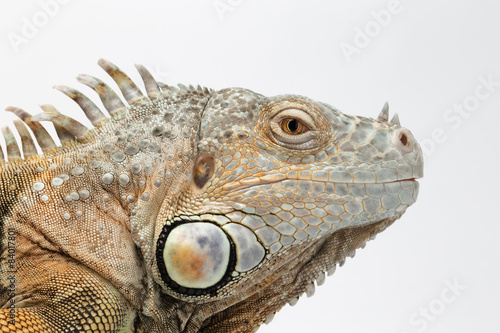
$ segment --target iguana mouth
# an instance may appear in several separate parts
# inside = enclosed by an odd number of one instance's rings
[[[292,180],[299,181],[309,181],[322,183],[343,184],[366,184],[364,185],[381,184],[399,183],[406,182],[417,182],[422,177],[396,180],[387,182],[371,182],[367,183],[345,182],[335,182],[323,180],[300,179],[296,178],[281,178],[280,175],[273,174],[260,177],[256,177],[246,178],[237,182],[232,182],[225,184],[222,188],[228,192],[237,191],[241,191],[249,188],[253,188],[259,186],[268,185],[288,181]],[[272,181],[271,178],[278,178]]]
[[[395,183],[409,181],[407,182],[412,181],[418,181],[416,180],[421,178],[407,178],[409,179],[404,179],[387,182],[375,183],[373,184],[382,184]]]

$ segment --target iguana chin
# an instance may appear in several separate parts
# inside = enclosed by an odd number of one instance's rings
[[[55,86],[79,105],[95,128],[90,129],[49,105],[42,105],[43,113],[33,116],[20,108],[8,107],[20,118],[14,124],[21,138],[22,154],[11,131],[6,127],[2,129],[6,142],[6,161],[2,160],[0,168],[1,245],[0,252],[0,332],[254,332],[288,302],[293,306],[304,293],[311,296],[318,285],[359,248],[400,217],[417,198],[418,181],[423,172],[422,151],[410,131],[400,125],[397,114],[389,122],[387,104],[377,119],[345,115],[330,105],[295,95],[269,97],[241,88],[230,88],[217,91],[181,85],[177,88],[156,81],[143,66],[136,66],[144,82],[147,96],[115,65],[101,59],[98,63],[114,80],[122,92],[126,104],[102,80],[86,75],[78,75],[78,80],[96,91],[108,113],[109,118],[88,98],[77,90],[64,86]],[[52,121],[63,146],[57,146],[39,121]],[[38,154],[32,136],[44,153]]]

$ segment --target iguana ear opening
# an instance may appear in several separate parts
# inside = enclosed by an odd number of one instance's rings
[[[201,190],[208,182],[214,174],[215,170],[215,162],[214,158],[210,155],[206,154],[200,154],[197,158],[194,164],[193,173],[193,181],[197,188]]]

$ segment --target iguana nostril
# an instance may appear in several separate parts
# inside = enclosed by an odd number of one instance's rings
[[[406,147],[410,146],[409,145],[408,138],[406,134],[404,133],[403,132],[400,136],[400,140],[402,144]]]
[[[410,131],[405,128],[400,128],[395,130],[392,135],[392,141],[395,146],[401,151],[405,153],[407,153],[413,151],[415,139],[414,138]]]

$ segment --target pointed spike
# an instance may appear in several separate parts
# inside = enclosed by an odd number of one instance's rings
[[[377,119],[379,121],[383,122],[387,122],[389,118],[389,105],[386,101]]]
[[[75,136],[65,129],[59,125],[55,123],[53,123],[55,129],[58,137],[62,145],[66,144],[66,143],[75,139]],[[57,114],[61,114],[60,113],[54,106],[49,104],[44,104],[46,105],[40,105],[40,106],[44,112]]]
[[[315,294],[315,287],[314,283],[310,283],[306,289],[306,295],[309,299],[311,297]]]
[[[168,91],[170,87],[165,83],[164,82],[160,82],[158,81],[157,83],[159,87],[162,91]]]
[[[72,141],[76,139],[76,137],[68,131],[59,125],[55,124],[54,123],[54,127],[56,131],[58,137],[61,143],[61,145],[65,145],[68,142]]]
[[[342,259],[341,257],[338,262],[339,266],[340,267],[341,267],[345,264],[346,260],[345,254],[343,257],[342,255]]]
[[[58,125],[66,130],[76,137],[79,140],[85,137],[85,136],[90,130],[82,124],[75,120],[67,116],[58,113],[48,112],[44,112],[46,113],[41,113],[33,116],[32,119],[36,121],[50,121],[54,123],[54,125]]]
[[[398,114],[396,113],[395,113],[390,121],[390,123],[396,125],[401,126]]]
[[[5,110],[13,113],[18,117],[25,122],[30,121],[31,117],[31,114],[20,108],[11,106],[9,106],[5,108]]]
[[[317,277],[316,279],[318,287],[319,286],[320,286],[324,284],[326,280],[325,274],[322,271]]]
[[[89,98],[79,91],[73,88],[67,86],[61,85],[57,85],[52,88],[60,91],[69,97],[77,103],[84,112],[86,116],[91,122],[94,126],[98,126],[102,121],[106,119],[106,116],[102,112]]]
[[[5,110],[13,113],[26,123],[33,133],[35,138],[43,152],[45,152],[56,147],[56,145],[52,138],[45,128],[38,122],[32,121],[32,117],[29,113],[22,109],[16,107],[8,106]]]
[[[116,66],[110,62],[102,58],[98,60],[98,65],[106,71],[113,79],[116,82],[128,104],[130,105],[134,104],[138,100],[144,98],[144,96],[140,90],[132,80],[122,71]]]
[[[146,90],[149,97],[152,97],[157,95],[161,93],[160,89],[156,81],[152,75],[144,66],[139,64],[135,64],[136,69],[137,69],[141,76],[145,85]]]
[[[35,144],[32,139],[31,135],[23,121],[15,119],[13,122],[21,138],[22,147],[23,155],[25,158],[30,156],[37,155],[37,152]]]
[[[99,96],[104,106],[110,115],[114,115],[117,111],[126,107],[125,105],[115,92],[105,83],[99,79],[89,75],[83,74],[77,75],[77,80],[81,83],[86,85],[93,89]]]
[[[274,312],[272,313],[271,313],[267,316],[265,321],[264,324],[269,325],[272,321],[275,316],[275,312]]]
[[[5,140],[6,144],[7,152],[7,156],[9,160],[12,160],[21,159],[22,157],[19,147],[13,134],[9,127],[2,127],[1,130]]]

